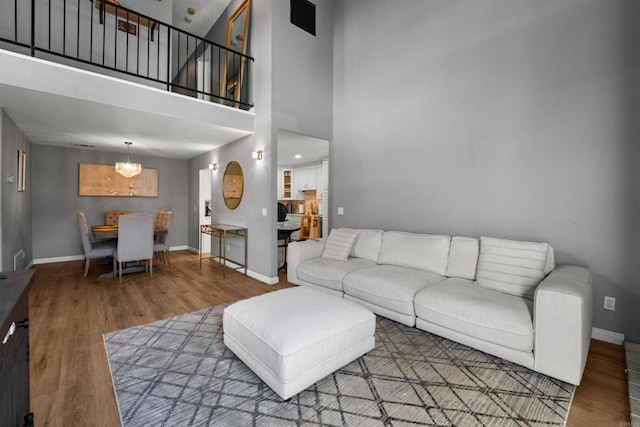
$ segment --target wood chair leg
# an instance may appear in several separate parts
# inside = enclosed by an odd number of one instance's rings
[[[83,277],[87,277],[90,263],[90,259],[86,257],[85,258],[84,269],[84,273]]]

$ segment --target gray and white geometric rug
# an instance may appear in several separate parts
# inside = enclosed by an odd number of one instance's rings
[[[540,426],[565,425],[575,387],[571,385],[434,335],[378,317],[375,349],[285,402],[249,370],[223,343],[222,319],[223,305],[107,334],[104,338],[122,423],[126,426],[276,426],[284,425],[365,426],[451,425]]]

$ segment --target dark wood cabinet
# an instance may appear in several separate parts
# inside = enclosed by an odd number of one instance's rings
[[[0,273],[0,338],[1,342],[0,359],[0,426],[33,426],[33,416],[30,412],[29,367],[28,293],[34,270],[24,270],[14,272]]]

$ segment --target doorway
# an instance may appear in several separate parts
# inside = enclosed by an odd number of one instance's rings
[[[311,216],[318,229],[313,237],[327,237],[329,229],[329,141],[325,139],[311,136],[284,129],[278,129],[278,143],[277,196],[278,202],[283,203],[287,209],[287,220],[300,222],[303,216]],[[311,237],[295,232],[292,236],[292,241]]]
[[[199,214],[199,225],[207,224],[211,224],[213,215],[211,203],[212,189],[212,171],[207,168],[199,171],[199,194],[198,198]],[[202,244],[201,253],[210,253],[211,249],[211,236],[207,234],[202,234]]]

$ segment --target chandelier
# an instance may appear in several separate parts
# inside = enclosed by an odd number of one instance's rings
[[[129,159],[129,148],[132,142],[124,141],[127,146],[127,162],[116,162],[115,167],[116,172],[128,178],[135,176],[141,173],[142,168],[140,163],[131,163]]]

